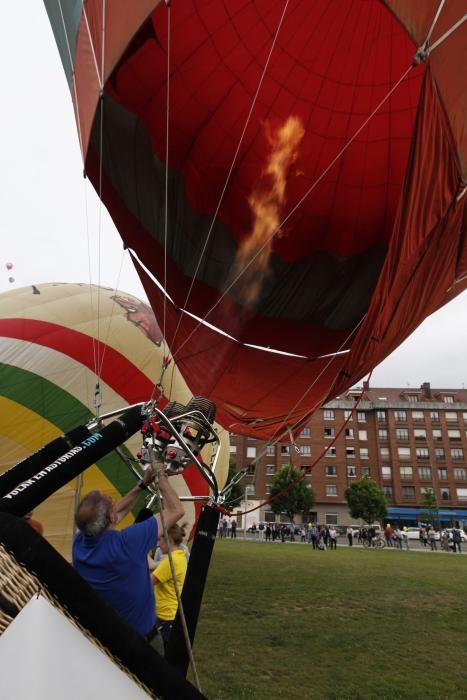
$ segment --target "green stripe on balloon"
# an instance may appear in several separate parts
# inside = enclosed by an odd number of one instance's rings
[[[91,419],[94,415],[83,403],[55,384],[44,378],[27,370],[2,363],[0,363],[0,394],[13,401],[27,408],[55,426],[64,433]],[[135,485],[135,478],[114,452],[96,462],[99,468],[120,494],[124,494]],[[124,447],[125,452],[129,458],[133,457],[130,451]]]

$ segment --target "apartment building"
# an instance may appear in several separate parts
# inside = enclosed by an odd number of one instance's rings
[[[254,439],[231,435],[231,455],[240,468],[248,467],[249,474],[242,482],[249,505],[267,500],[274,474],[284,465],[290,463],[304,471],[316,494],[316,506],[305,518],[320,522],[345,526],[351,523],[344,493],[347,486],[354,480],[367,474],[382,487],[389,504],[389,520],[401,524],[413,524],[418,520],[424,495],[427,489],[432,489],[436,496],[440,519],[447,524],[457,522],[467,525],[467,389],[433,389],[428,382],[418,388],[368,388],[358,402],[363,390],[358,388],[348,391],[317,411],[296,437],[294,446],[288,441],[270,445]],[[269,505],[265,504],[256,512],[256,521],[275,519]]]

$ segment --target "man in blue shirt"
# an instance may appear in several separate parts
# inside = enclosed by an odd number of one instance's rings
[[[157,631],[154,593],[147,561],[148,551],[157,545],[158,535],[162,530],[159,514],[119,531],[114,528],[130,511],[136,503],[141,492],[155,477],[149,468],[143,478],[127,495],[114,505],[111,498],[99,491],[92,491],[81,500],[76,512],[75,521],[79,531],[74,539],[72,556],[74,568],[108,604],[112,606],[123,618],[151,643],[156,650],[163,655],[163,646],[161,638]],[[159,488],[164,501],[164,521],[167,529],[184,516],[184,509],[161,464],[158,470]]]

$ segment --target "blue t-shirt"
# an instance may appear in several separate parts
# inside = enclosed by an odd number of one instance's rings
[[[72,550],[73,566],[83,579],[87,581],[96,592],[142,635],[146,635],[156,625],[155,599],[147,559],[148,552],[156,546],[158,538],[158,527],[154,516],[121,530],[107,530],[97,537],[86,537],[80,531],[75,537]]]

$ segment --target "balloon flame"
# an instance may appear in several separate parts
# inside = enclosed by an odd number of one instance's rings
[[[297,158],[299,145],[305,133],[301,120],[296,116],[290,116],[276,132],[267,134],[272,149],[257,186],[248,200],[254,217],[254,222],[252,231],[239,246],[234,267],[235,276],[241,273],[245,266],[254,258],[247,270],[243,273],[240,281],[241,287],[240,294],[242,302],[247,306],[254,306],[269,272],[269,263],[274,237],[280,233],[281,209],[286,201],[286,193],[287,177],[291,167]]]

